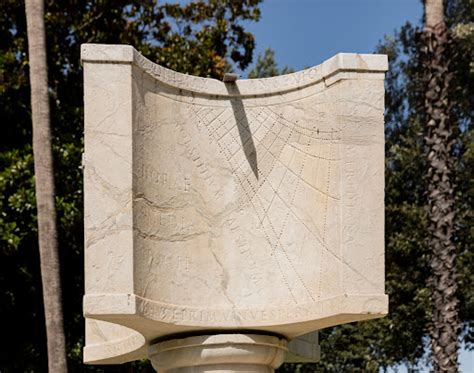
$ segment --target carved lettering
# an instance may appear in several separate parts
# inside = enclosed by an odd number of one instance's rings
[[[166,187],[175,190],[180,191],[189,192],[190,188],[190,176],[182,176],[177,174],[171,175],[165,172],[160,172],[156,170],[153,166],[146,164],[140,164],[134,173],[134,176],[139,179],[144,181],[148,181],[152,183],[151,185],[158,187]]]

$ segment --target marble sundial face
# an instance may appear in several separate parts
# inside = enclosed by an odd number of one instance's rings
[[[223,82],[180,74],[151,63],[129,46],[84,45],[82,53],[85,75],[85,178],[86,290],[84,306],[88,332],[85,359],[90,362],[122,362],[141,357],[148,342],[167,335],[205,330],[257,330],[280,334],[290,339],[327,326],[382,316],[387,312],[387,298],[384,292],[384,192],[383,78],[387,65],[386,56],[340,54],[313,68],[276,78]]]

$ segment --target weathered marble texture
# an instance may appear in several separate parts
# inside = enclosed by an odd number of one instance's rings
[[[84,176],[85,212],[85,284],[84,313],[87,320],[85,358],[88,363],[118,363],[144,357],[150,341],[172,334],[213,330],[250,330],[273,333],[291,339],[328,326],[384,316],[389,308],[384,289],[384,73],[387,69],[386,55],[339,54],[319,65],[303,71],[274,78],[239,81],[228,83],[176,73],[150,62],[130,46],[84,44],[81,51],[84,69],[85,131]],[[314,357],[314,348],[308,353]]]

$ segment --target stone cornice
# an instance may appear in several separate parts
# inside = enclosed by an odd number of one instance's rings
[[[233,83],[225,83],[215,79],[198,77],[177,72],[154,63],[143,56],[133,46],[125,45],[83,44],[81,48],[81,62],[86,63],[132,64],[162,83],[178,89],[208,96],[245,97],[272,96],[300,89],[308,86],[324,82],[327,87],[340,80],[348,77],[346,73],[371,73],[376,74],[374,78],[384,79],[384,73],[388,68],[388,59],[386,55],[368,54],[339,53],[320,64],[313,67],[296,72],[275,77],[256,79],[240,79]]]

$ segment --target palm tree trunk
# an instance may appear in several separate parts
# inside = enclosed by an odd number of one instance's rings
[[[51,137],[48,86],[44,16],[44,5],[43,0],[26,0],[25,6],[26,10],[31,91],[31,99],[33,134],[33,143],[35,178],[36,200],[37,206],[39,245],[43,294],[47,339],[48,361],[49,372],[67,372],[65,341],[63,326],[63,321],[57,237],[54,178]]]
[[[433,304],[432,323],[430,327],[433,368],[434,372],[458,372],[458,300],[456,294],[457,286],[455,266],[456,254],[454,239],[454,226],[455,205],[452,152],[455,141],[452,124],[450,120],[451,105],[449,97],[449,88],[452,75],[449,69],[450,35],[444,21],[443,0],[425,0],[425,26],[423,34],[423,63],[426,75],[425,90],[426,134],[425,138],[428,154],[428,168],[427,172],[428,192],[427,198],[428,210],[428,240],[431,251],[429,287]]]

